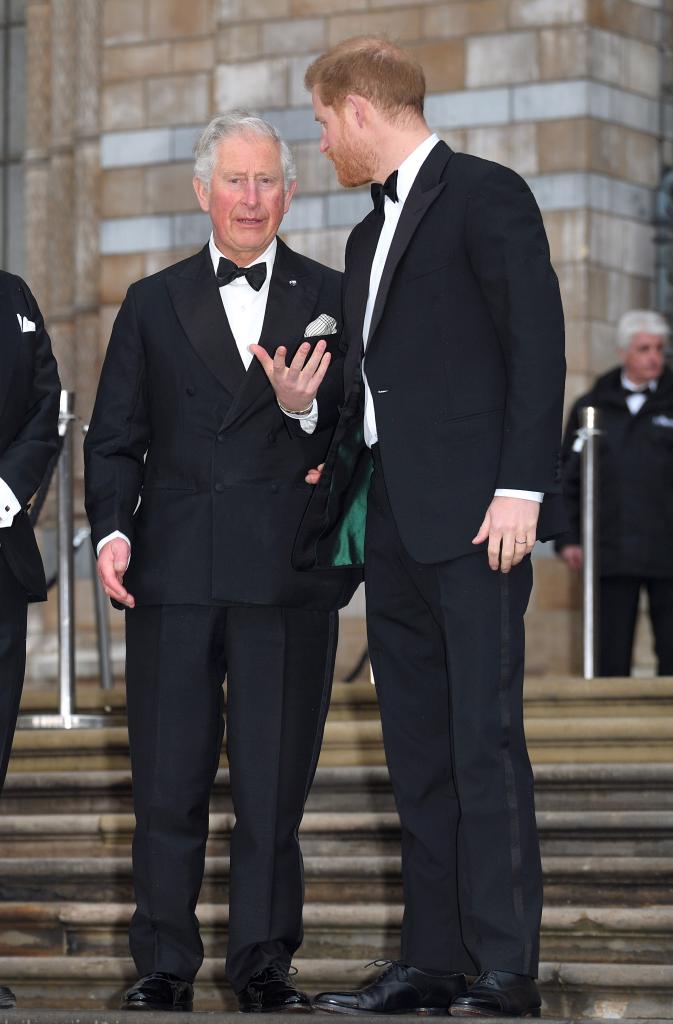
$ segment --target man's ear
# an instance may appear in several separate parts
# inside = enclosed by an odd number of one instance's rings
[[[356,94],[348,94],[344,104],[347,108],[351,117],[355,122],[359,128],[363,128],[368,118],[368,112],[369,102],[363,97]]]
[[[195,176],[192,180],[193,187],[200,207],[204,212],[209,212],[209,189],[200,179]]]
[[[291,202],[297,187],[297,181],[293,181],[285,192],[284,199],[284,213],[288,212]]]

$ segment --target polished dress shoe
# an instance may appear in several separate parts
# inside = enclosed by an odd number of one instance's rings
[[[289,976],[289,968],[282,964],[271,964],[252,976],[243,990],[238,993],[239,1006],[240,1012],[312,1012],[311,1001],[305,994],[296,989]]]
[[[463,995],[459,995],[452,1003],[450,1012],[452,1016],[487,1016],[540,1017],[541,999],[534,979],[528,976],[508,972],[492,970],[482,973]]]
[[[11,1009],[16,1007],[16,997],[10,988],[6,986],[0,986],[0,1009]]]
[[[313,1003],[315,1009],[344,1014],[392,1014],[445,1015],[455,997],[467,989],[464,974],[452,973],[429,973],[394,960],[377,979],[360,990],[353,992],[323,992],[314,998]]]
[[[126,992],[120,1008],[124,1010],[141,1011],[161,1010],[168,1011],[191,1011],[193,1006],[193,988],[191,984],[170,973],[155,972],[142,977]]]

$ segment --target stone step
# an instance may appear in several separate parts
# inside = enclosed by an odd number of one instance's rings
[[[540,964],[540,985],[543,997],[544,1017],[582,1019],[668,1019],[673,1001],[673,967],[665,965],[628,965],[620,964],[547,962]],[[0,977],[14,989],[22,1004],[37,1008],[69,1008],[83,1010],[117,1006],[122,990],[136,978],[133,966],[127,958],[63,957],[0,957]],[[298,983],[312,994],[327,987],[356,988],[374,976],[379,968],[363,969],[361,961],[297,959]],[[224,960],[206,959],[197,979],[194,1004],[197,1010],[235,1009],[234,999],[224,977]],[[108,1024],[112,1018],[106,1013],[93,1017],[97,1024]],[[13,1011],[0,1017],[9,1023],[18,1020]],[[171,1014],[171,1024],[177,1024],[182,1015]],[[52,1015],[48,1024],[56,1024],[58,1018]],[[184,1015],[185,1022],[194,1019]]]
[[[128,1024],[128,1012],[112,1009],[98,1010],[27,1009],[20,1006],[10,1011],[0,1010],[0,1024]],[[155,1011],[151,1019],[152,1024],[194,1024],[196,1018],[193,1013],[179,1012],[163,1012]],[[240,1016],[238,1010],[208,1010],[208,1024],[240,1024]],[[575,1024],[575,1018],[551,1016],[545,1013],[545,1024]],[[268,1014],[265,1018],[266,1024],[284,1024],[287,1015]],[[381,1017],[361,1014],[358,1019],[362,1024],[380,1024]],[[626,1019],[622,1018],[619,1024],[642,1024],[642,1020]],[[405,1021],[417,1020],[417,1017],[399,1016],[395,1018],[401,1024]],[[595,1024],[608,1024],[613,1018],[594,1018]],[[657,1021],[650,1019],[649,1024],[664,1024],[663,1020]]]
[[[614,856],[673,857],[673,811],[538,811],[537,818],[543,856]],[[90,814],[4,815],[0,842],[0,857],[10,858],[38,856],[57,848],[60,856],[93,857],[129,852],[136,821],[131,813]],[[341,856],[368,856],[394,854],[399,850],[400,836],[399,818],[395,812],[349,812],[309,811],[304,816],[300,832],[305,855],[328,856],[335,852]],[[233,813],[211,813],[208,853],[213,856],[227,855],[235,819]]]
[[[586,680],[574,677],[527,677],[524,692],[526,717],[562,716],[567,717],[607,716],[673,715],[673,677],[600,679]],[[377,689],[366,681],[347,683],[334,681],[330,708],[330,719],[378,717]],[[126,701],[123,680],[117,679],[112,690],[105,691],[94,681],[77,681],[74,707],[81,713],[112,711],[119,713],[125,710]],[[42,682],[32,685],[27,681],[22,697],[21,711],[25,713],[54,712],[58,709],[58,688],[55,681],[49,685]]]
[[[673,763],[635,764],[552,764],[535,765],[536,803],[539,810],[673,810]],[[89,813],[122,813],[132,811],[131,776],[128,770],[69,772],[44,770],[33,772],[9,772],[0,802],[0,815],[57,813],[66,814]],[[339,766],[318,768],[307,805],[307,810],[336,811],[393,811],[394,805],[387,769],[382,766]],[[217,812],[231,811],[228,769],[219,769],[210,806]]]
[[[673,745],[673,716],[652,715],[633,717],[578,718],[544,717],[528,719],[526,728],[531,759],[537,763],[620,762],[670,762]],[[72,729],[18,730],[15,736],[11,761],[12,771],[42,771],[47,769],[96,771],[128,768],[128,736],[125,727],[105,727],[97,729]],[[381,765],[385,764],[379,720],[328,721],[320,761],[321,765]]]
[[[625,908],[619,907],[574,907],[545,906],[542,920],[541,956],[544,960],[667,964],[673,961],[673,906]],[[0,905],[0,956],[125,956],[128,951],[128,925],[133,909],[131,904],[101,903],[53,903],[4,903]],[[402,908],[399,904],[349,903],[307,903],[304,912],[304,939],[301,955],[310,958],[350,958],[393,957],[398,956]],[[207,957],[221,955],[226,946],[228,923],[227,905],[202,903],[197,910]]]
[[[378,705],[375,687],[368,682],[343,683],[338,681],[333,684],[329,712],[331,720],[358,718],[378,718]],[[125,714],[126,696],[123,681],[117,679],[111,690],[104,691],[94,682],[77,681],[75,693],[74,706],[78,713],[104,713]],[[20,709],[22,714],[56,713],[58,709],[59,694],[57,685],[28,685],[23,690]]]
[[[550,905],[641,907],[672,904],[673,857],[618,857],[608,856],[546,856],[543,861],[546,901]],[[33,901],[92,902],[127,902],[132,900],[131,857],[108,856],[92,858],[4,858],[0,875],[0,901],[28,903]],[[399,856],[332,856],[306,856],[304,863],[307,902],[369,902],[398,903],[402,900]],[[205,875],[201,895],[203,901],[225,903],[228,898],[229,860],[224,856],[206,857]]]

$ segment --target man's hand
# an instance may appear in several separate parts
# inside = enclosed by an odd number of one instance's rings
[[[327,343],[322,339],[317,342],[309,358],[311,344],[307,342],[301,343],[288,368],[286,364],[287,347],[283,346],[277,347],[273,360],[262,346],[253,344],[247,347],[260,362],[282,407],[291,412],[296,413],[310,409],[331,360],[331,354],[326,351]]]
[[[314,485],[318,483],[321,477],[322,472],[324,468],[324,463],[318,465],[318,467],[310,469],[307,473],[305,477],[305,482]]]
[[[536,538],[536,530],[540,507],[540,503],[530,499],[500,496],[496,496],[491,502],[478,533],[472,541],[474,545],[482,543],[488,539],[488,557],[490,569],[506,573],[532,551]]]
[[[571,570],[580,571],[583,566],[583,551],[581,545],[566,545],[559,552],[561,558]]]
[[[130,559],[130,548],[126,540],[115,538],[104,545],[99,553],[97,563],[97,571],[104,588],[106,594],[118,602],[130,608],[135,607],[135,599],[121,584]]]

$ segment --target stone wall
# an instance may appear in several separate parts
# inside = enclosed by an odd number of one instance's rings
[[[653,194],[665,161],[670,162],[673,117],[663,98],[661,43],[671,46],[671,0],[462,0],[438,3],[405,0],[82,0],[29,1],[29,50],[52,54],[52,61],[30,61],[32,112],[28,159],[29,273],[49,313],[66,379],[77,386],[85,416],[114,315],[129,283],[196,250],[208,236],[207,219],[198,211],[191,188],[191,148],[201,126],[214,112],[240,105],[260,111],[277,125],[294,148],[299,168],[299,191],[284,225],[287,241],[309,255],[339,268],[348,231],[369,207],[366,191],[346,193],[337,186],[331,166],[318,152],[317,131],[303,83],[304,67],[325,47],[355,33],[385,33],[407,46],[422,62],[428,78],[427,120],[453,147],[509,164],[527,178],[542,208],[563,293],[568,329],[568,400],[583,392],[595,374],[614,364],[613,324],[624,310],[654,302]],[[578,666],[577,587],[562,565],[539,553],[536,592],[529,619],[532,667],[567,670]],[[36,229],[46,215],[49,228],[42,246]]]

